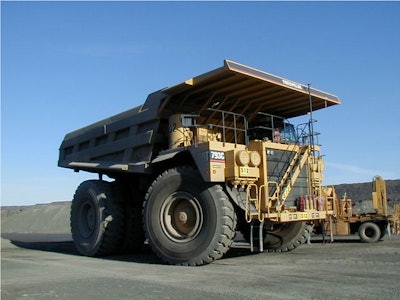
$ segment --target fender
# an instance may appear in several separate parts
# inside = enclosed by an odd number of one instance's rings
[[[247,198],[246,191],[242,188],[240,187],[236,188],[231,184],[230,183],[226,183],[225,185],[225,189],[229,196],[232,201],[242,209],[245,210],[246,204],[246,196]]]

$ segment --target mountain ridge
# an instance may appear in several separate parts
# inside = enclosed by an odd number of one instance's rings
[[[337,194],[340,199],[345,195],[354,202],[368,201],[372,201],[372,189],[373,185],[371,180],[371,182],[359,183],[355,183],[334,185]],[[388,204],[392,205],[395,203],[400,203],[400,178],[395,180],[385,180],[386,184],[386,188]]]

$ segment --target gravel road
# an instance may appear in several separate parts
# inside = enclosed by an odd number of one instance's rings
[[[20,209],[8,212],[2,209],[1,271],[1,299],[146,299],[337,299],[400,299],[400,236],[385,237],[383,241],[371,244],[361,243],[356,236],[339,239],[330,244],[322,244],[318,237],[313,237],[311,245],[303,245],[288,253],[251,253],[249,245],[238,239],[232,248],[224,258],[211,264],[199,267],[185,267],[164,265],[147,247],[143,253],[129,256],[116,256],[104,258],[90,258],[80,256],[74,248],[68,229],[68,204],[54,206],[38,206]]]

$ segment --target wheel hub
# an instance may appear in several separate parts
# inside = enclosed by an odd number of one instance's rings
[[[161,225],[164,232],[170,239],[176,242],[187,242],[194,239],[200,233],[203,222],[203,213],[199,201],[194,197],[188,193],[184,192],[177,192],[166,199],[161,211]]]
[[[87,201],[81,207],[78,214],[78,218],[77,222],[78,226],[78,229],[82,237],[87,238],[89,238],[93,233],[96,225],[96,221],[95,212],[93,207],[89,201]]]
[[[179,212],[179,221],[183,223],[186,223],[188,219],[187,214],[184,212]]]

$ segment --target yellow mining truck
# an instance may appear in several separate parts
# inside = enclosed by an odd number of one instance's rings
[[[232,244],[237,228],[253,247],[261,251],[290,251],[305,241],[310,229],[307,222],[325,219],[331,212],[322,194],[323,165],[311,112],[341,103],[337,96],[226,59],[223,66],[212,71],[150,94],[144,104],[73,132],[67,134],[60,147],[58,166],[80,171],[98,173],[98,179],[83,182],[76,190],[71,207],[71,230],[75,246],[82,255],[99,256],[139,250],[146,240],[156,254],[167,263],[185,265],[202,265],[222,257]],[[294,127],[287,119],[308,114],[310,118],[307,123]],[[309,195],[301,208],[297,202],[303,195]],[[103,180],[106,175],[111,181]]]
[[[400,234],[399,226],[400,210],[399,204],[394,204],[393,209],[389,210],[388,205],[386,189],[386,184],[381,176],[374,176],[372,184],[372,203],[373,211],[367,212],[355,212],[353,208],[354,206],[353,201],[345,195],[340,199],[335,190],[334,186],[323,187],[323,194],[328,200],[328,205],[334,205],[328,209],[335,211],[333,215],[328,216],[326,222],[321,222],[317,221],[315,229],[319,232],[329,235],[332,242],[334,236],[347,236],[353,234],[359,234],[361,241],[371,243],[376,242],[382,239],[386,233],[390,236],[391,233]]]

